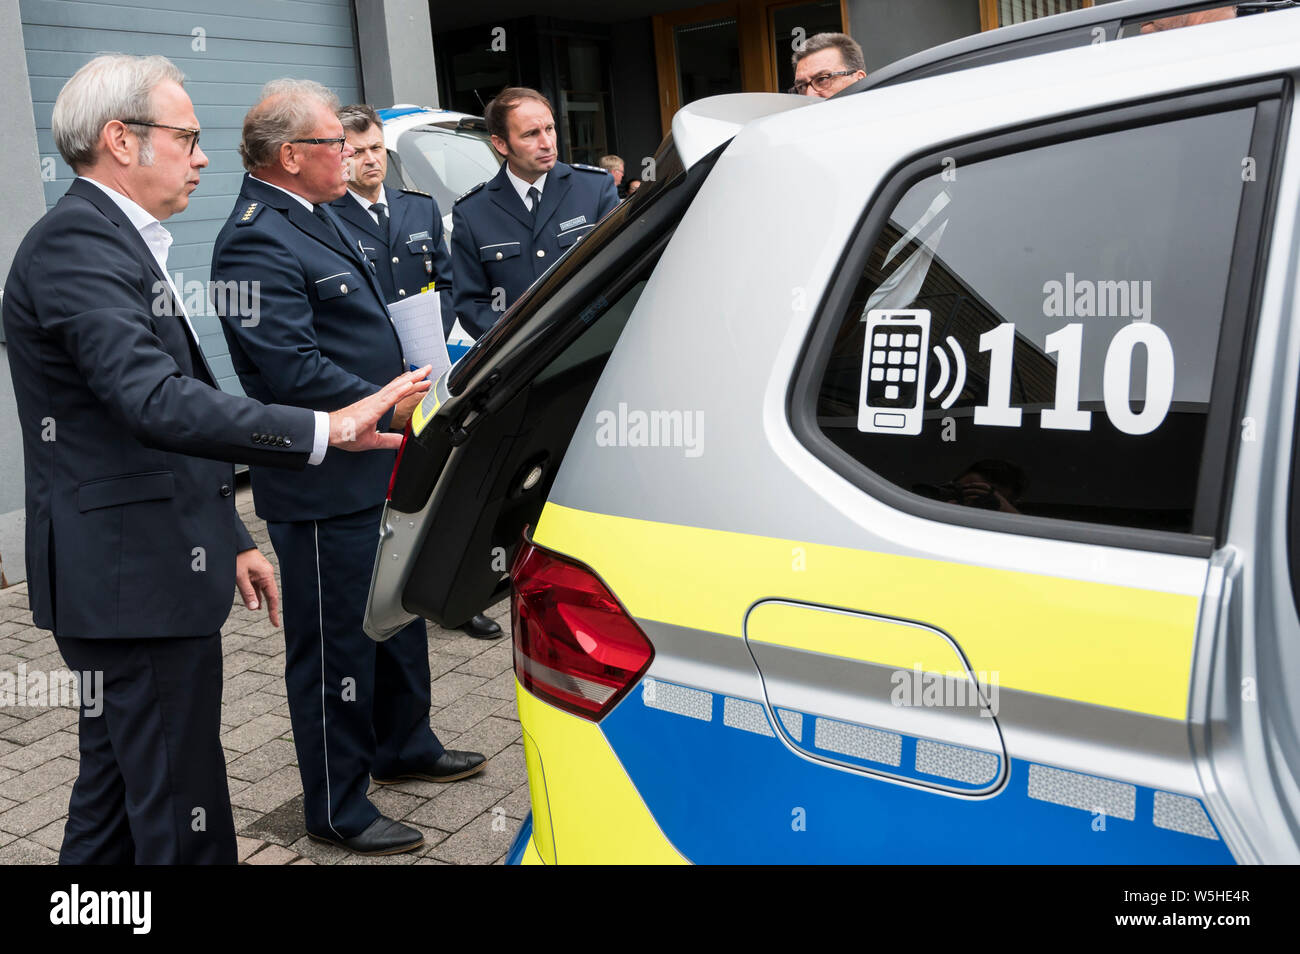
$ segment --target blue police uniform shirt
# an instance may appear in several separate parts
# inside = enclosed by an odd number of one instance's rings
[[[375,271],[329,205],[314,206],[299,196],[245,174],[238,201],[214,243],[211,276],[214,282],[242,282],[256,294],[260,312],[253,321],[232,313],[220,316],[232,363],[246,394],[259,400],[331,412],[372,394],[406,369],[401,344],[393,327]],[[293,473],[257,466],[250,468],[256,513],[264,519],[278,521],[318,520],[356,512],[382,503],[395,456],[391,451],[328,454],[311,472]],[[387,414],[379,426],[387,428]]]
[[[535,218],[509,178],[505,162],[496,176],[461,196],[453,206],[452,253],[455,310],[464,329],[476,338],[487,332],[511,304],[609,211],[619,204],[612,175],[596,167],[557,162],[547,174]]]
[[[376,275],[387,301],[391,303],[420,293],[431,285],[439,296],[444,338],[454,324],[453,279],[451,257],[443,237],[442,214],[436,201],[428,194],[414,190],[392,189],[381,186],[380,199],[387,207],[387,229],[381,227],[369,210],[371,203],[350,190],[329,205],[343,222],[350,238],[359,242],[363,252],[374,266]]]

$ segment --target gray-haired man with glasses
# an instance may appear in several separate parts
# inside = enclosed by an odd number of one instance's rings
[[[23,441],[29,598],[36,625],[49,630],[69,668],[93,677],[78,716],[80,769],[69,802],[60,861],[75,864],[235,863],[235,831],[220,737],[222,678],[221,635],[236,585],[249,609],[265,605],[273,624],[279,625],[279,597],[271,565],[258,551],[234,507],[232,461],[305,471],[337,456],[326,448],[393,447],[397,438],[376,432],[376,420],[414,387],[410,375],[350,407],[332,406],[333,414],[227,394],[219,388],[167,267],[172,235],[162,223],[186,208],[209,159],[197,146],[199,122],[179,70],[163,57],[99,56],[80,68],[58,94],[50,120],[54,143],[76,176],[59,202],[30,230],[14,257],[3,299],[3,324]]]
[[[443,782],[468,777],[484,768],[481,753],[446,751],[430,728],[430,674],[425,626],[418,620],[381,644],[371,641],[361,627],[376,550],[375,544],[394,454],[327,461],[314,472],[288,478],[260,466],[251,467],[254,502],[280,561],[287,656],[285,680],[304,798],[305,827],[309,836],[370,856],[408,851],[423,844],[422,832],[385,816],[366,795],[372,778],[380,784],[416,779]],[[375,268],[329,204],[345,195],[344,161],[355,154],[337,114],[338,99],[319,83],[288,79],[269,84],[244,120],[240,152],[247,172],[236,207],[215,241],[212,277],[223,286],[239,283],[259,289],[262,320],[254,323],[224,314],[223,327],[234,367],[247,393],[314,410],[344,405],[406,368]],[[400,404],[383,425],[401,429],[415,401]]]
[[[845,33],[818,33],[808,38],[802,47],[793,54],[792,60],[795,70],[795,84],[787,91],[794,94],[829,98],[866,76],[866,66],[861,46]]]

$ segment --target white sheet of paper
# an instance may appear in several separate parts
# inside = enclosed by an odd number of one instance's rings
[[[433,365],[429,380],[435,380],[451,366],[443,334],[439,295],[431,291],[390,303],[388,307],[403,349],[404,360],[411,366],[418,367]]]

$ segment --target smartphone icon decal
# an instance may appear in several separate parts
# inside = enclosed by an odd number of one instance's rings
[[[921,434],[931,313],[927,310],[898,310],[876,309],[867,313],[857,429],[861,432],[902,435]]]

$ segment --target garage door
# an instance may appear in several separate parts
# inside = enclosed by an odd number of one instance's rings
[[[64,194],[74,173],[57,155],[49,128],[54,99],[71,74],[99,53],[163,54],[187,74],[187,87],[203,129],[202,146],[211,161],[187,210],[165,223],[175,238],[168,265],[189,303],[198,282],[206,289],[213,241],[234,206],[243,171],[237,148],[243,116],[266,81],[283,76],[313,79],[333,89],[344,103],[359,101],[360,89],[353,11],[349,0],[225,0],[213,14],[211,0],[112,0],[19,0],[41,159],[54,158],[52,181],[46,164],[45,201],[49,208]],[[239,392],[219,321],[209,312],[192,316],[207,355],[224,389]]]

